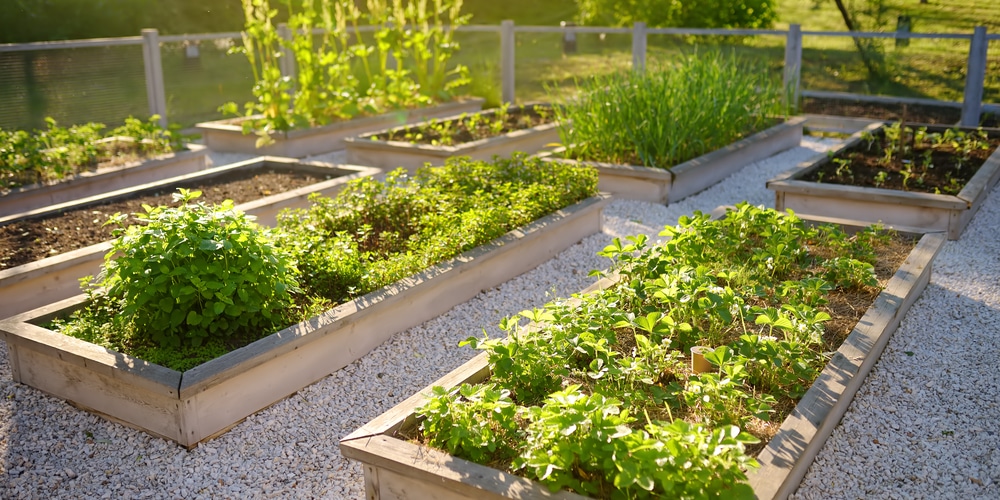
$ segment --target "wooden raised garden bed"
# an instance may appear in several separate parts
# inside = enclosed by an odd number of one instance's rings
[[[291,159],[272,157],[261,157],[242,162],[107,193],[101,195],[31,211],[0,220],[10,222],[19,218],[38,217],[51,213],[127,197],[135,194],[162,191],[173,191],[177,184],[193,184],[233,173],[268,168],[277,168],[316,174],[330,179],[318,183],[241,204],[237,208],[257,217],[257,222],[266,225],[273,225],[278,212],[286,208],[301,208],[307,206],[309,194],[315,191],[330,197],[352,179],[378,174],[380,170],[368,167],[306,163]],[[104,256],[110,248],[110,242],[104,242],[0,271],[0,319],[80,294],[79,278],[99,273]]]
[[[793,117],[782,123],[712,152],[666,169],[553,158],[561,151],[540,154],[554,161],[577,163],[592,166],[599,171],[599,189],[620,198],[664,204],[669,204],[697,193],[715,184],[749,164],[766,158],[800,144],[805,118]]]
[[[910,191],[867,186],[859,186],[806,180],[818,170],[846,156],[850,150],[860,147],[866,133],[877,135],[881,133],[882,124],[872,124],[864,130],[856,133],[832,155],[821,154],[801,163],[767,182],[767,188],[775,192],[775,207],[779,210],[791,209],[800,215],[851,219],[872,223],[879,222],[903,230],[946,231],[949,239],[957,239],[1000,178],[1000,150],[995,150],[956,194]],[[947,127],[927,127],[929,133],[946,131]],[[991,137],[1000,137],[992,132]]]
[[[84,305],[87,296],[77,296],[0,321],[0,331],[8,345],[14,381],[35,387],[85,409],[191,447],[221,433],[247,417],[363,356],[394,334],[432,318],[483,291],[531,269],[601,228],[601,211],[610,198],[598,195],[562,209],[497,239],[412,276],[351,301],[182,373],[122,354],[37,326],[52,318],[64,315]]]
[[[14,189],[0,197],[0,218],[48,206],[80,199],[116,190],[153,182],[207,169],[207,151],[193,144],[193,149],[157,156],[116,166],[99,168],[93,171],[87,171],[61,181],[49,184],[34,184]],[[115,137],[109,137],[98,142],[110,142],[123,140]]]
[[[414,123],[437,117],[445,117],[464,112],[472,112],[480,110],[485,101],[480,98],[471,98],[441,104],[425,108],[395,111],[376,116],[362,117],[313,128],[269,133],[273,143],[260,148],[256,147],[258,136],[253,134],[244,135],[240,123],[242,119],[234,119],[200,123],[195,126],[202,135],[202,142],[212,151],[236,153],[270,155],[297,158],[328,153],[345,147],[344,139],[365,133],[407,123]]]
[[[384,130],[346,139],[347,163],[392,169],[400,166],[412,172],[425,164],[442,165],[448,157],[467,156],[476,160],[488,160],[496,155],[507,157],[518,151],[532,154],[559,140],[558,125],[554,122],[545,123],[484,138],[447,145],[430,144],[427,140],[409,142],[404,139],[391,138],[409,132],[416,134],[440,124],[453,126],[467,117],[463,114],[432,121],[427,121],[408,126]],[[508,110],[507,114],[515,118],[523,114],[534,113],[534,107],[522,106]],[[497,119],[498,110],[487,110],[476,114],[488,121]]]
[[[784,498],[795,489],[815,456],[835,427],[905,313],[929,282],[932,261],[945,242],[943,235],[938,233],[923,236],[836,353],[764,450],[756,456],[762,467],[749,473],[749,481],[758,499]],[[468,498],[491,499],[520,498],[586,498],[567,491],[551,492],[548,487],[528,479],[452,456],[438,450],[397,437],[413,429],[419,422],[414,410],[424,405],[434,385],[450,389],[462,384],[482,381],[489,377],[488,353],[484,352],[341,440],[341,450],[344,456],[362,462],[368,499],[428,498],[453,499]],[[612,279],[606,278],[582,292],[586,293],[613,285]]]

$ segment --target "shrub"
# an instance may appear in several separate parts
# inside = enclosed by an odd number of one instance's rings
[[[100,293],[117,309],[117,315],[131,330],[163,347],[197,347],[211,341],[224,342],[249,330],[272,328],[283,322],[282,311],[290,305],[292,291],[296,289],[295,269],[291,261],[271,243],[269,231],[252,222],[253,218],[235,209],[231,200],[215,206],[192,202],[201,192],[182,190],[173,196],[180,204],[176,207],[145,207],[147,213],[136,215],[139,223],[120,231],[106,259],[101,275],[95,284],[103,289]],[[113,220],[124,222],[124,215]]]

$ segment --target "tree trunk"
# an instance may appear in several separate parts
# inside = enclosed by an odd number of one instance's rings
[[[854,43],[870,76],[881,76],[882,72],[871,56],[870,49],[864,44],[860,38],[852,37]],[[838,9],[840,12],[848,31],[857,31],[849,13],[846,8],[842,0],[834,0]]]

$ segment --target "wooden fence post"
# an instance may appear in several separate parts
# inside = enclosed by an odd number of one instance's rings
[[[967,68],[967,75],[965,85],[960,126],[973,127],[979,125],[981,110],[987,58],[987,49],[986,28],[982,26],[976,26],[971,40]]]
[[[635,22],[633,27],[632,40],[632,65],[633,71],[640,72],[644,72],[646,64],[647,44],[646,22]]]
[[[801,25],[792,23],[789,27],[786,41],[783,80],[786,98],[790,101],[785,103],[793,110],[797,110],[799,105],[801,85],[802,41]]]
[[[166,102],[158,29],[143,29],[141,33],[143,38],[143,54],[147,95],[150,115],[160,115],[159,124],[165,128],[167,124]]]
[[[503,20],[501,24],[501,53],[502,99],[503,103],[514,103],[515,99],[515,33],[513,20]]]

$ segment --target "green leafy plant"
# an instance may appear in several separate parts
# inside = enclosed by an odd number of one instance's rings
[[[212,340],[222,341],[247,329],[267,329],[283,323],[282,311],[288,307],[297,285],[294,264],[270,242],[269,232],[252,222],[252,217],[236,210],[230,200],[216,206],[192,202],[202,193],[180,189],[174,197],[178,207],[145,207],[146,213],[137,215],[138,224],[121,229],[108,254],[101,275],[95,284],[109,299],[121,302],[120,318],[161,346],[199,345]],[[124,223],[125,217],[120,215],[111,219],[112,223]]]
[[[182,189],[173,196],[179,205],[175,207],[145,207],[145,213],[135,215],[138,223],[124,228],[127,216],[117,213],[107,223],[122,225],[105,259],[101,274],[95,279],[83,278],[82,284],[90,299],[87,306],[68,317],[53,321],[52,328],[64,333],[182,371],[250,342],[295,320],[296,311],[292,306],[292,295],[297,289],[295,264],[272,243],[269,231],[258,226],[246,215],[234,209],[231,200],[214,206],[193,202],[201,193]]]
[[[823,165],[806,176],[806,180],[868,186],[882,188],[932,192],[955,195],[960,191],[1000,143],[999,139],[991,138],[983,129],[971,130],[949,128],[941,132],[928,132],[926,127],[911,128],[900,121],[880,128],[875,134],[868,132],[862,133],[862,143],[842,153],[829,152],[830,167]]]
[[[219,108],[225,113],[244,117],[242,124],[245,133],[256,132],[260,137],[258,145],[269,143],[269,132],[322,125],[338,120],[396,109],[405,109],[453,98],[455,90],[469,82],[467,68],[461,65],[450,67],[451,57],[458,48],[453,36],[454,28],[468,23],[469,17],[461,15],[462,0],[413,0],[405,4],[400,0],[367,0],[365,14],[351,0],[319,1],[280,0],[289,11],[288,32],[284,37],[273,23],[277,13],[268,0],[242,0],[246,23],[243,35],[243,45],[232,50],[245,54],[253,70],[255,101],[246,102],[242,111],[232,101]],[[294,57],[295,78],[281,74],[282,57]],[[359,30],[362,20],[376,28],[369,40]],[[313,31],[321,33],[317,43]]]
[[[526,129],[554,121],[554,116],[549,105],[532,105],[512,109],[505,103],[496,109],[475,113],[465,113],[453,119],[433,119],[421,124],[396,128],[383,133],[370,135],[373,141],[386,140],[446,146],[499,136],[513,131]]]
[[[667,168],[717,149],[770,126],[775,118],[786,114],[782,85],[770,77],[767,70],[755,63],[718,52],[702,52],[688,55],[669,67],[643,73],[623,72],[583,81],[579,98],[554,109],[560,128],[561,142],[567,146],[566,156],[575,159]]]
[[[541,481],[554,491],[564,489],[600,498],[752,498],[745,471],[757,465],[744,448],[765,438],[754,434],[783,404],[802,396],[828,360],[826,353],[836,348],[826,341],[827,297],[836,290],[877,290],[870,263],[852,257],[871,260],[888,237],[876,227],[851,236],[832,226],[809,227],[795,216],[741,204],[718,221],[698,212],[661,232],[667,240],[652,246],[643,235],[614,241],[600,253],[613,263],[604,275],[616,277],[612,286],[520,314],[529,324],[510,317],[501,322],[507,338],[470,338],[463,343],[487,352],[491,374],[485,386],[462,386],[459,391],[468,401],[440,388],[433,390],[421,414],[420,439],[471,459],[464,436],[498,435],[503,428],[503,452],[472,459]],[[695,345],[709,348],[704,355],[716,370],[696,374],[681,361]],[[505,421],[488,405],[483,409],[494,414],[476,416],[484,393],[510,395],[504,402]]]
[[[175,126],[165,129],[158,124],[159,116],[155,115],[145,122],[130,116],[123,125],[105,133],[106,125],[99,123],[89,123],[61,128],[53,118],[46,118],[46,129],[32,131],[0,129],[0,189],[10,189],[34,183],[55,182],[102,165],[113,165],[136,159],[174,152],[183,149],[183,141]]]

